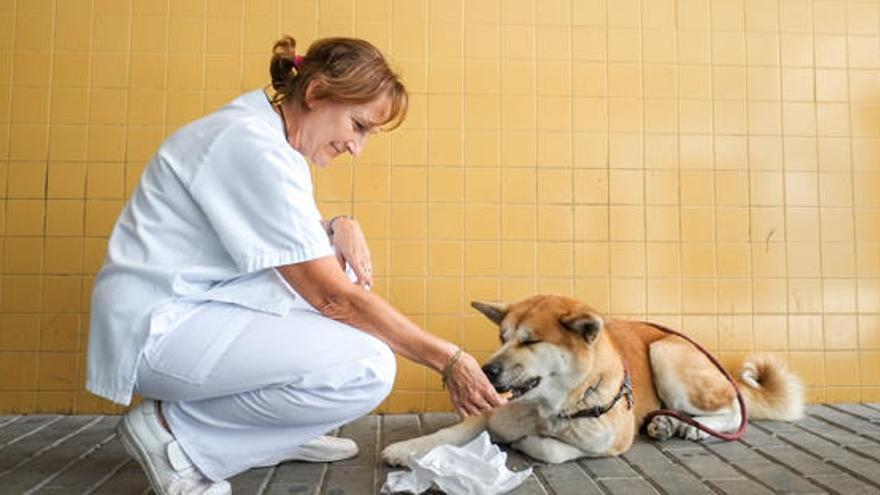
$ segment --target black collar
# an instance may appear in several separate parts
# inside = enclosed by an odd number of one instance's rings
[[[625,398],[627,404],[627,408],[631,410],[633,403],[633,394],[631,378],[627,367],[624,365],[624,379],[615,397],[607,404],[603,406],[599,405],[579,410],[571,414],[560,413],[559,417],[565,419],[590,418],[597,418],[612,410],[621,398]]]

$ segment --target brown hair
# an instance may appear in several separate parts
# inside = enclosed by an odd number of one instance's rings
[[[305,99],[307,86],[314,81],[311,97],[315,99],[326,99],[337,103],[360,104],[371,102],[386,94],[391,102],[391,110],[386,121],[377,124],[388,130],[398,127],[405,118],[408,105],[408,94],[398,75],[392,70],[379,50],[367,41],[353,38],[326,38],[313,42],[304,57],[295,56],[296,41],[291,36],[285,36],[274,43],[270,69],[272,86],[276,92],[273,101],[277,102],[294,100],[303,108],[308,109]]]

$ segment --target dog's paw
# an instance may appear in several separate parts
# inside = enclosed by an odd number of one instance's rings
[[[665,441],[672,437],[675,431],[675,426],[672,418],[665,416],[654,416],[647,426],[647,433],[650,437],[660,441]]]
[[[406,466],[407,462],[411,455],[416,454],[413,443],[409,441],[404,441],[391,444],[382,451],[382,458],[389,466]]]
[[[708,438],[708,434],[704,432],[698,428],[692,425],[683,425],[683,432],[681,432],[681,436],[686,440],[693,441],[699,441]]]

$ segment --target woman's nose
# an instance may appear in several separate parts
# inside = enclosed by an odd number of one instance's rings
[[[364,142],[363,138],[357,138],[346,142],[346,146],[350,154],[355,157],[359,155],[363,149]]]

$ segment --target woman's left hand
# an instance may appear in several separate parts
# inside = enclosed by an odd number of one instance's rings
[[[343,269],[347,263],[351,266],[357,278],[356,283],[367,288],[371,287],[373,282],[372,275],[372,264],[370,252],[364,235],[357,221],[348,217],[337,217],[332,222],[332,230],[331,243],[335,247],[338,259]]]

